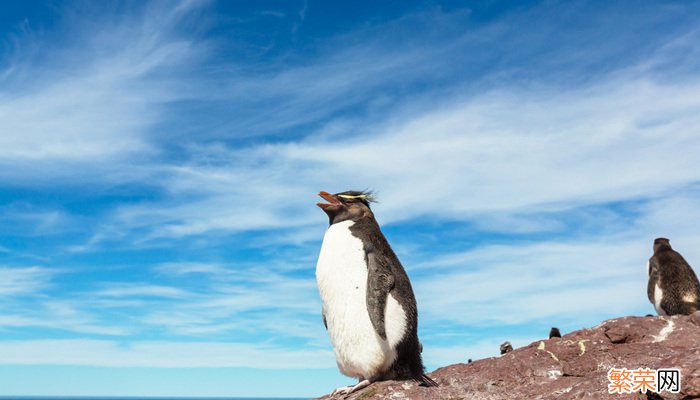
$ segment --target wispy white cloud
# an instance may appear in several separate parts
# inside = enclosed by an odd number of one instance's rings
[[[70,271],[66,269],[39,267],[13,267],[1,266],[0,271],[0,297],[5,305],[0,312],[0,330],[7,331],[13,331],[25,329],[38,329],[86,334],[103,335],[124,335],[133,330],[131,326],[117,321],[106,321],[94,308],[98,299],[94,297],[88,299],[82,298],[76,291],[69,297],[58,278],[65,278]],[[64,295],[56,295],[57,289],[64,290]]]
[[[310,137],[300,142],[230,150],[229,161],[220,166],[194,164],[177,170],[164,183],[174,195],[170,202],[122,207],[113,224],[125,227],[159,226],[150,232],[151,237],[178,237],[215,231],[238,231],[312,225],[324,219],[314,207],[315,193],[321,189],[333,191],[368,187],[381,188],[377,214],[383,222],[398,222],[426,214],[451,219],[476,219],[487,214],[516,214],[560,210],[587,204],[657,196],[692,184],[700,178],[693,167],[700,150],[700,142],[692,127],[699,123],[700,103],[694,94],[700,87],[698,80],[672,84],[658,83],[647,77],[634,76],[572,91],[549,89],[544,92],[496,92],[476,98],[457,98],[448,106],[436,109],[426,104],[423,114],[399,117],[364,129],[367,134],[351,134],[330,139]],[[250,160],[244,164],[233,161],[241,158]]]
[[[50,285],[53,274],[51,270],[45,268],[33,266],[34,267],[12,267],[0,266],[0,296],[32,294],[40,293]]]
[[[176,287],[153,285],[123,284],[110,284],[108,288],[94,292],[93,295],[107,297],[155,297],[178,298],[187,298],[191,295],[186,291]]]
[[[529,245],[514,245],[489,247],[434,261],[435,270],[415,283],[417,296],[421,300],[424,321],[449,321],[464,326],[514,325],[529,321],[545,319],[583,320],[602,313],[612,316],[626,314],[633,310],[645,309],[646,300],[644,267],[649,254],[636,242],[560,244],[553,241]],[[440,269],[440,264],[453,266],[449,270]]]
[[[204,342],[132,342],[127,344],[120,342],[104,340],[74,339],[72,340],[46,340],[4,341],[0,342],[0,351],[3,355],[0,363],[6,365],[75,365],[113,367],[203,368],[230,367],[242,367],[272,369],[289,369],[322,368],[334,364],[332,352],[327,350],[303,349],[293,350],[248,343]]]
[[[48,234],[71,229],[75,224],[72,217],[66,213],[60,210],[18,202],[5,205],[0,205],[0,224],[6,226],[6,231],[22,235],[37,235]]]
[[[201,263],[171,263],[152,267],[154,274],[141,282],[121,283],[108,280],[93,282],[90,286],[71,290],[69,297],[65,288],[62,295],[45,289],[57,285],[50,270],[38,267],[20,268],[0,268],[0,297],[5,297],[10,307],[0,314],[0,330],[39,329],[97,336],[138,335],[147,332],[155,332],[164,337],[176,338],[184,336],[200,338],[215,335],[243,338],[253,335],[263,341],[276,342],[282,338],[320,346],[326,345],[320,317],[320,305],[314,279],[282,275],[266,267],[247,266],[243,268]],[[32,296],[36,300],[29,302],[19,302],[19,296]]]
[[[12,130],[9,155],[31,149],[32,157],[54,152],[40,149],[55,142],[66,160],[82,159],[80,147],[69,151],[73,138],[89,151],[94,140],[95,158],[106,160],[110,172],[100,177],[163,188],[164,194],[155,201],[124,205],[102,223],[87,244],[74,250],[91,250],[103,240],[137,236],[145,240],[269,229],[310,227],[321,218],[313,206],[315,191],[378,187],[382,202],[376,206],[382,222],[398,222],[426,214],[451,219],[495,218],[486,214],[502,213],[502,221],[510,221],[508,214],[566,208],[585,203],[623,200],[655,195],[699,180],[692,167],[700,146],[692,129],[698,122],[697,74],[684,74],[675,80],[657,79],[658,69],[649,67],[663,57],[682,57],[676,48],[694,49],[697,33],[685,32],[682,40],[673,37],[640,63],[619,66],[596,79],[576,86],[558,84],[525,86],[508,79],[475,92],[466,78],[455,78],[451,90],[418,91],[403,100],[393,99],[379,114],[363,109],[360,116],[335,114],[346,106],[364,102],[384,86],[420,82],[428,71],[439,70],[443,54],[463,56],[481,41],[480,34],[505,35],[504,27],[480,27],[433,48],[434,42],[426,39],[413,44],[399,43],[393,50],[378,32],[400,31],[413,23],[436,25],[438,19],[452,35],[465,13],[432,12],[411,16],[335,39],[348,45],[327,48],[312,62],[285,68],[251,69],[240,66],[212,70],[211,81],[197,81],[187,98],[213,104],[254,105],[255,113],[242,108],[229,119],[239,124],[225,129],[205,129],[205,140],[185,139],[177,147],[187,155],[176,162],[164,156],[164,137],[150,131],[169,117],[163,104],[182,98],[184,90],[175,81],[176,72],[206,54],[194,40],[180,38],[172,27],[194,6],[184,6],[183,11],[165,14],[163,18],[140,20],[141,29],[120,27],[115,35],[99,35],[91,42],[95,47],[134,43],[123,50],[95,52],[81,77],[69,75],[68,81],[42,91],[64,93],[67,87],[76,93],[67,97],[83,103],[70,107],[79,120],[66,122],[54,141],[44,138],[49,129],[32,122],[56,120],[40,113],[16,120],[31,127]],[[231,139],[277,131],[284,132],[309,122],[315,122],[308,132],[274,143],[244,146],[230,144]],[[94,116],[115,115],[112,120],[136,125],[114,127]],[[63,118],[71,116],[52,101],[45,107]],[[42,92],[25,100],[36,108],[44,102]]]
[[[209,274],[220,275],[232,272],[219,264],[195,262],[169,262],[154,267],[154,270],[160,273],[177,275],[198,274]]]
[[[696,181],[698,176],[691,166],[700,149],[700,143],[690,128],[698,122],[696,117],[700,104],[692,93],[698,89],[698,82],[689,82],[682,86],[662,86],[642,79],[608,84],[573,93],[562,92],[532,95],[497,94],[467,101],[445,110],[434,110],[395,127],[386,128],[377,136],[331,144],[327,142],[282,146],[278,155],[315,167],[308,174],[320,181],[314,172],[322,170],[339,181],[357,185],[363,182],[383,188],[380,206],[384,220],[406,219],[422,213],[456,218],[476,212],[495,212],[568,206],[593,202],[620,200],[658,193]]]
[[[104,321],[88,309],[87,304],[75,301],[45,297],[41,302],[28,304],[10,303],[16,305],[10,309],[0,313],[0,330],[27,329],[35,329],[39,328],[45,331],[58,331],[82,334],[120,336],[133,332],[132,328],[115,321]]]
[[[75,34],[65,48],[45,46],[49,62],[18,54],[11,69],[6,70],[5,79],[13,82],[0,90],[0,129],[4,132],[0,138],[2,171],[0,179],[19,183],[29,175],[33,177],[59,177],[72,180],[78,171],[83,182],[92,171],[99,175],[101,181],[121,181],[135,172],[130,170],[128,158],[154,156],[159,151],[149,143],[149,129],[163,118],[163,104],[188,96],[183,91],[185,84],[173,78],[172,74],[192,63],[206,46],[193,46],[192,40],[178,37],[173,30],[187,9],[192,8],[182,3],[180,7],[155,10],[160,18],[148,18],[129,24],[98,15],[91,21],[67,15],[64,22]],[[20,49],[31,48],[33,42],[46,39],[25,34]],[[100,31],[89,31],[93,23],[100,24]],[[143,170],[137,174],[142,179]],[[85,169],[88,165],[95,170]]]
[[[166,330],[172,334],[193,336],[216,333],[224,333],[240,335],[254,334],[273,339],[281,335],[291,339],[317,339],[322,336],[320,317],[320,305],[314,280],[279,275],[272,272],[253,273],[250,271],[242,270],[223,275],[217,271],[210,281],[203,284],[201,292],[187,298],[181,298],[169,304],[166,308],[153,310],[140,314],[138,318],[141,324]],[[315,326],[311,327],[310,320],[316,322]]]

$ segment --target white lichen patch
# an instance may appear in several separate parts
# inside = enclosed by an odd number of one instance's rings
[[[574,387],[569,387],[567,388],[561,389],[554,392],[555,394],[559,395],[564,394],[570,392],[573,388]]]
[[[586,350],[585,342],[589,341],[591,340],[585,339],[577,341],[569,340],[562,341],[562,343],[569,346],[573,345],[577,345],[580,351],[579,356],[580,356],[584,355],[587,349]]]
[[[555,361],[560,362],[560,361],[557,357],[553,352],[547,350],[547,351],[550,355]]]
[[[562,376],[562,372],[558,370],[551,370],[547,372],[547,374],[548,378],[552,380],[556,379],[560,376]]]
[[[548,350],[546,350],[544,341],[541,341],[536,349],[546,351],[555,361],[560,362],[560,361],[554,353]]]
[[[667,319],[667,325],[663,328],[661,330],[658,335],[654,337],[653,343],[655,343],[663,341],[667,339],[668,335],[674,331],[674,324],[673,320],[669,319],[668,321]]]
[[[578,343],[578,344],[580,351],[579,356],[581,356],[585,354],[586,350],[585,342],[588,340],[580,340]]]
[[[405,393],[393,391],[388,397],[389,399],[404,400],[408,399],[408,398]]]

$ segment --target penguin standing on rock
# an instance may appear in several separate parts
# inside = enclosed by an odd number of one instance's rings
[[[658,315],[667,316],[681,314],[688,315],[700,310],[700,282],[690,266],[680,254],[672,249],[668,238],[657,238],[654,242],[654,253],[648,263],[648,283],[647,292],[650,302],[654,305]]]
[[[508,340],[500,345],[500,354],[503,355],[513,351],[513,349],[512,345]]]
[[[335,194],[324,192],[318,194],[328,203],[316,203],[328,215],[330,225],[324,237],[316,269],[316,276],[323,307],[323,319],[330,336],[340,373],[359,379],[358,385],[338,388],[331,395],[346,395],[363,388],[376,381],[396,379],[401,380],[413,379],[425,386],[438,386],[435,382],[424,374],[424,368],[421,357],[421,346],[417,334],[417,305],[408,276],[383,234],[370,208],[373,197],[370,192],[347,191]]]

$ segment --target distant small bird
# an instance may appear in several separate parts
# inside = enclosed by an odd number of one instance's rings
[[[688,315],[700,310],[700,282],[691,267],[679,253],[673,250],[668,238],[656,238],[653,247],[654,253],[648,263],[648,282],[647,291],[648,297],[659,315],[664,316],[683,314]]]
[[[552,327],[549,333],[549,338],[561,338],[561,334],[558,328],[556,327]]]
[[[323,306],[322,315],[334,348],[337,364],[342,374],[360,379],[358,385],[338,388],[331,395],[346,395],[363,388],[376,381],[395,379],[413,379],[426,386],[438,386],[435,382],[425,375],[421,355],[422,346],[417,335],[417,305],[408,276],[383,234],[370,207],[373,198],[370,192],[347,191],[335,194],[324,192],[318,194],[328,203],[316,203],[328,216],[330,225],[324,237],[316,269],[316,277]]]
[[[467,362],[468,363],[472,363],[472,359],[470,357]]]
[[[507,341],[500,345],[500,354],[502,355],[510,352],[513,351],[513,348],[510,342],[508,341]]]

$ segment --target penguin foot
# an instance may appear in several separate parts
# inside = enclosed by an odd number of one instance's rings
[[[334,398],[337,396],[342,396],[343,399],[352,393],[362,389],[368,386],[372,383],[370,380],[366,379],[353,386],[340,387],[336,389],[332,392],[330,398]]]

